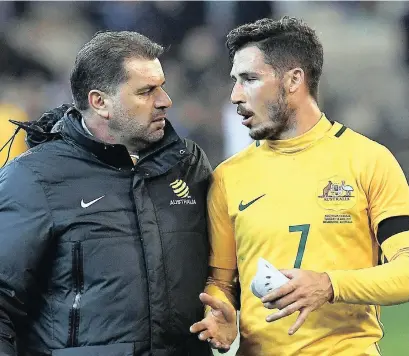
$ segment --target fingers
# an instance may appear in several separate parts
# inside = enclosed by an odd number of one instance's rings
[[[293,269],[289,270],[280,270],[280,272],[284,274],[286,277],[290,279],[291,280],[281,287],[273,291],[262,298],[261,299],[262,303],[270,302],[283,297],[292,292],[296,289],[296,282],[292,281],[295,278],[300,274],[300,270],[296,269]]]
[[[230,347],[229,345],[225,344],[222,343],[215,339],[211,339],[207,341],[209,342],[211,347],[218,350],[219,353],[225,353],[229,351]]]
[[[301,309],[302,308],[302,304],[298,302],[294,302],[296,303],[291,304],[283,309],[273,314],[270,314],[266,319],[267,322],[270,322],[278,320],[293,314],[295,312]]]
[[[210,346],[215,349],[223,349],[227,350],[231,347],[227,345],[222,343],[216,338],[215,338],[206,326],[207,325],[203,322],[200,322],[193,324],[190,329],[190,332],[195,333],[199,332],[198,338],[202,341],[206,341],[209,342]]]
[[[206,305],[210,306],[212,308],[210,312],[216,317],[224,317],[227,322],[235,322],[236,312],[236,311],[233,306],[230,305],[224,302],[205,293],[201,293],[199,296],[200,300]]]
[[[215,338],[212,338],[209,332],[206,336],[206,333],[208,332],[204,332],[199,335],[199,339],[203,341],[207,341],[213,349],[216,349],[220,352],[218,353],[223,353],[227,352],[230,348],[230,346],[222,343]],[[204,337],[207,336],[206,338]]]
[[[292,280],[286,283],[286,284],[279,288],[273,291],[262,298],[261,299],[262,303],[271,302],[275,301],[275,300],[283,297],[293,292],[296,288],[295,284]]]
[[[281,269],[283,270],[278,270],[283,274],[287,277],[287,278],[292,279],[298,276],[300,270],[298,269],[291,269],[287,270],[285,269]]]
[[[212,337],[211,333],[207,330],[203,330],[205,331],[200,332],[198,336],[198,338],[202,341],[204,341],[210,339]]]
[[[296,321],[293,325],[289,330],[288,334],[291,335],[292,335],[303,325],[307,318],[311,310],[307,308],[303,308],[305,309],[302,309]]]
[[[223,346],[219,346],[217,349],[220,354],[223,354],[229,351],[230,349],[230,347],[225,345]]]
[[[272,302],[268,302],[264,303],[264,307],[268,309],[282,309],[293,303],[297,301],[298,298],[296,293],[294,292],[293,292],[283,297]]]
[[[201,293],[199,296],[199,297],[203,304],[210,306],[212,309],[219,310],[223,309],[223,305],[224,303],[220,300],[211,296],[206,293]]]
[[[202,331],[207,329],[207,325],[205,321],[205,319],[203,319],[203,320],[194,324],[190,327],[190,331],[191,333],[195,333],[202,332]]]
[[[214,339],[210,339],[209,341],[208,339],[209,345],[210,343],[211,348],[216,349],[222,348],[221,347],[221,343],[218,341]]]

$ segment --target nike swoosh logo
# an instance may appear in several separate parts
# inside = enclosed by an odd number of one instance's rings
[[[81,200],[81,206],[82,208],[86,208],[90,206],[100,200],[106,196],[104,195],[100,197],[87,203],[84,202],[84,200]]]
[[[240,202],[239,207],[239,211],[242,211],[246,209],[251,205],[257,201],[258,200],[265,196],[267,194],[264,194],[252,200],[246,204],[243,204],[243,201]]]

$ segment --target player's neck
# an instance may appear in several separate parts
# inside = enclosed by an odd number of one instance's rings
[[[300,136],[304,134],[310,130],[317,124],[321,117],[322,113],[314,99],[307,97],[301,104],[298,108],[294,114],[293,122],[294,124],[292,129],[284,139],[289,139],[294,138]]]
[[[293,123],[291,128],[283,134],[281,138],[277,140],[267,140],[268,146],[276,151],[288,154],[291,153],[297,153],[310,147],[326,135],[326,132],[330,129],[331,124],[320,111],[317,105],[315,102],[305,103],[307,105],[300,106],[294,114],[292,121]]]

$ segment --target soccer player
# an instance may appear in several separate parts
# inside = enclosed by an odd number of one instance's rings
[[[192,326],[191,331],[217,348],[228,349],[236,335],[236,309],[240,308],[240,345],[238,356],[338,355],[351,356],[380,355],[377,343],[384,335],[379,320],[379,306],[403,303],[409,300],[409,190],[404,174],[392,154],[383,146],[326,117],[317,104],[318,86],[323,64],[323,48],[314,31],[298,19],[285,17],[278,21],[265,19],[238,27],[229,33],[227,43],[233,64],[231,73],[234,83],[231,98],[256,143],[221,164],[215,171],[208,199],[211,246],[211,272],[206,290],[199,298],[208,306],[205,318]],[[278,289],[272,289],[262,298],[256,297],[252,283],[261,257],[280,270],[290,280]],[[266,287],[271,282],[265,275]],[[236,294],[239,280],[241,292]]]

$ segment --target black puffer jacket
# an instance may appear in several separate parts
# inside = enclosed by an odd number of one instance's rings
[[[197,295],[204,289],[207,272],[208,243],[206,233],[206,194],[211,168],[205,155],[197,145],[189,141],[182,141],[168,122],[165,131],[165,137],[141,156],[138,164],[134,166],[124,146],[103,144],[83,132],[78,111],[70,110],[64,117],[59,139],[36,146],[3,168],[0,172],[0,355],[109,356],[194,356],[211,355],[208,346],[189,333],[189,326],[203,317],[203,308]]]

